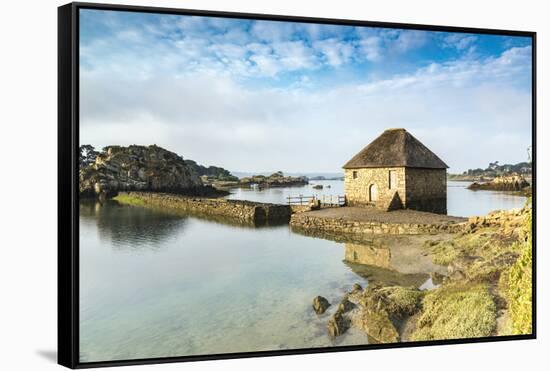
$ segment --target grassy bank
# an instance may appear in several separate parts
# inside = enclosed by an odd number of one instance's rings
[[[533,262],[532,257],[532,216],[529,212],[522,229],[523,235],[520,242],[516,243],[513,247],[518,253],[519,257],[512,267],[506,273],[502,278],[500,288],[505,292],[506,298],[509,304],[510,320],[509,329],[512,334],[528,334],[532,332],[532,266]]]
[[[126,204],[134,206],[144,206],[147,204],[144,200],[137,197],[134,197],[128,194],[122,193],[119,194],[113,198],[113,200]]]
[[[495,302],[489,291],[488,284],[457,283],[445,285],[427,294],[422,303],[422,310],[415,329],[410,340],[426,340],[472,338],[488,336],[492,334],[496,326],[497,312]]]
[[[530,334],[532,330],[532,235],[531,227],[532,213],[530,201],[521,212],[503,212],[490,214],[486,217],[471,219],[465,231],[450,241],[431,241],[426,244],[426,248],[430,253],[434,262],[448,266],[448,276],[441,287],[429,293],[423,301],[423,308],[412,337],[415,341],[442,338],[471,337],[518,334]],[[497,319],[501,320],[501,325],[497,326]]]
[[[434,237],[425,241],[423,249],[436,264],[447,266],[447,276],[432,273],[432,280],[441,282],[439,286],[429,291],[421,291],[417,285],[410,287],[396,286],[392,283],[369,281],[369,286],[365,290],[348,293],[346,297],[356,305],[356,309],[341,315],[355,327],[365,332],[377,342],[416,341],[473,338],[517,334],[530,334],[532,330],[532,237],[531,224],[532,212],[530,202],[521,210],[494,212],[484,217],[473,217],[464,225],[464,229],[450,238]]]

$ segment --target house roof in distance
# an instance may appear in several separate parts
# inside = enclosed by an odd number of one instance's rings
[[[403,128],[387,129],[378,137],[358,153],[342,167],[345,169],[362,168],[395,167],[423,168],[434,169],[445,169],[449,167],[436,155],[418,140]]]

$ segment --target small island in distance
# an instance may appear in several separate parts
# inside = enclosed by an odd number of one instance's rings
[[[461,174],[448,174],[448,180],[457,181],[462,181],[473,182],[467,188],[471,190],[487,190],[511,192],[520,195],[531,196],[532,192],[531,184],[532,178],[532,167],[530,159],[529,162],[522,162],[515,164],[507,164],[499,165],[499,161],[491,162],[485,170],[480,168],[474,169],[469,169]]]

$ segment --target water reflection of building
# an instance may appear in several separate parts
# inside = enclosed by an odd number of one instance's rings
[[[429,279],[430,273],[416,268],[400,270],[403,258],[399,256],[401,249],[392,249],[384,239],[375,239],[362,243],[345,243],[345,254],[344,263],[356,274],[368,280],[369,284],[388,286],[394,286],[392,285],[419,287]],[[392,251],[393,250],[397,256],[393,256]],[[414,265],[413,261],[410,265]]]
[[[345,260],[352,263],[370,265],[386,268],[391,268],[391,251],[389,247],[385,246],[381,243],[375,243],[373,240],[372,245],[351,243],[345,243]]]

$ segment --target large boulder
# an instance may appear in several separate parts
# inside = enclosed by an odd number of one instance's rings
[[[421,307],[421,301],[425,294],[420,289],[397,286],[369,287],[364,290],[357,283],[351,292],[346,293],[333,316],[328,320],[327,327],[329,336],[333,338],[344,334],[348,328],[354,327],[366,333],[370,338],[379,343],[392,343],[400,340],[400,335],[398,329],[404,321],[418,312]]]
[[[333,316],[329,320],[327,324],[327,329],[328,333],[331,338],[335,338],[345,333],[349,329],[350,325],[350,319],[343,314],[340,310],[337,310]]]
[[[354,317],[354,325],[365,332],[378,343],[393,343],[399,341],[399,335],[387,312],[383,310],[376,310],[372,308],[366,308],[356,317]]]
[[[95,162],[80,168],[79,177],[79,189],[81,197],[89,197],[108,198],[114,196],[120,191],[146,191],[190,193],[202,187],[202,183],[197,173],[178,155],[155,145],[145,146],[132,145],[127,147],[119,146],[112,146],[106,147],[97,155]]]
[[[313,307],[314,311],[318,314],[323,314],[330,305],[331,305],[327,299],[321,296],[316,296],[313,300]]]

